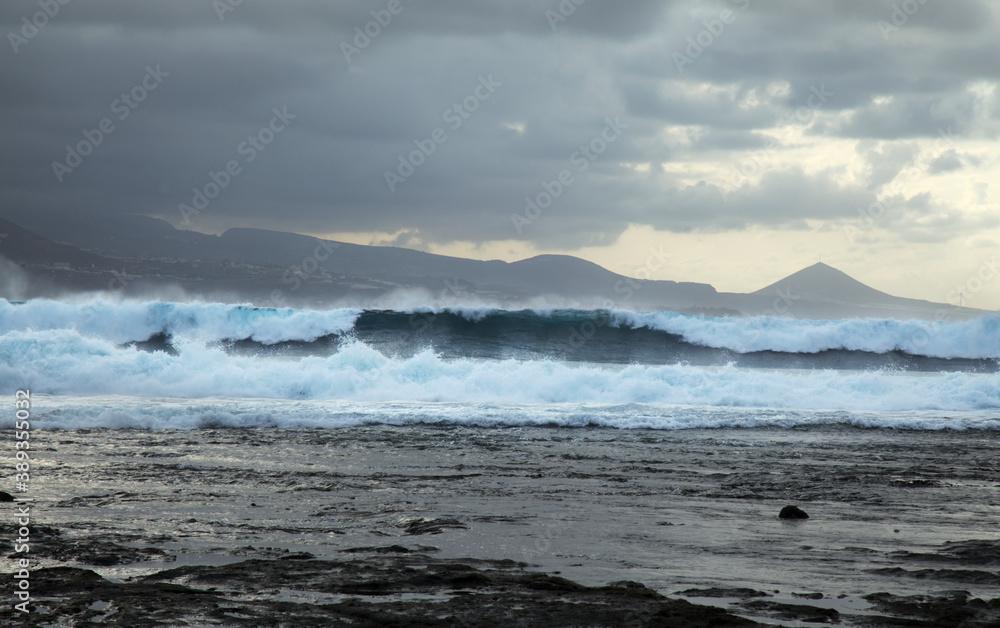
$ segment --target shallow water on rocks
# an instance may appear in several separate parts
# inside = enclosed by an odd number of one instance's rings
[[[834,427],[799,429],[736,429],[663,431],[596,428],[482,428],[418,425],[309,430],[223,429],[173,431],[107,430],[35,431],[35,523],[53,528],[50,539],[38,533],[40,565],[81,564],[117,581],[191,564],[221,565],[246,558],[282,558],[305,552],[319,559],[344,559],[344,550],[423,553],[439,558],[513,559],[591,587],[629,579],[669,596],[688,589],[745,588],[769,594],[757,607],[738,597],[689,597],[694,603],[722,605],[757,620],[782,621],[774,606],[793,602],[860,615],[866,612],[863,596],[882,591],[903,597],[959,589],[987,599],[996,595],[1000,565],[1000,433],[989,431],[898,431]],[[792,503],[809,513],[806,520],[779,520],[778,511]]]

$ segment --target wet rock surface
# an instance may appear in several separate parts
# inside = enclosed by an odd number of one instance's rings
[[[839,623],[840,614],[837,610],[829,608],[823,608],[802,604],[792,604],[763,600],[744,601],[739,605],[747,610],[763,611],[768,615],[776,619],[785,620],[796,620],[811,623]]]
[[[447,529],[467,529],[466,525],[454,518],[418,518],[420,519],[406,520],[398,525],[404,529],[406,535],[440,534]]]
[[[787,505],[780,510],[778,517],[784,519],[808,519],[809,515],[801,509],[793,505]]]
[[[35,571],[31,585],[38,600],[21,624],[30,626],[95,624],[136,628],[173,625],[418,627],[529,626],[637,626],[746,627],[760,625],[716,608],[668,598],[636,582],[621,582],[590,588],[560,577],[525,570],[523,564],[508,561],[437,559],[420,554],[397,555],[375,554],[343,560],[253,559],[222,566],[184,566],[120,583],[111,582],[91,570],[71,567],[53,567]],[[0,611],[0,619],[12,621],[15,613],[9,606]]]
[[[918,552],[902,551],[893,553],[893,557],[901,560],[912,561],[923,561],[939,563],[957,563],[987,567],[1000,567],[1000,540],[974,540],[972,541],[946,542],[933,552]]]
[[[935,594],[910,596],[902,596],[885,593],[875,593],[864,597],[880,611],[893,615],[890,617],[873,617],[870,626],[908,626],[980,628],[993,628],[1000,625],[1000,598],[985,600],[972,597],[967,591],[952,591]]]
[[[721,598],[738,598],[743,599],[747,598],[770,597],[768,593],[747,588],[718,588],[696,589],[693,588],[678,592],[688,597]]]
[[[665,431],[533,428],[486,429],[422,425],[321,430],[209,429],[185,431],[99,430],[37,431],[37,499],[31,525],[33,625],[116,625],[127,626],[228,625],[633,626],[747,625],[752,621],[798,626],[998,626],[996,593],[1000,556],[994,516],[1000,506],[1000,441],[994,433],[920,433],[858,429]],[[794,502],[820,515],[802,525],[779,520],[775,513]],[[9,607],[0,608],[0,626],[14,618]],[[4,538],[13,538],[10,526],[0,526]]]
[[[33,559],[46,558],[61,562],[73,562],[96,566],[109,566],[136,563],[146,561],[171,561],[175,557],[156,547],[136,547],[126,543],[142,539],[136,535],[117,535],[111,534],[91,535],[81,538],[67,534],[52,526],[36,525],[30,527],[30,554]],[[23,554],[12,553],[7,556],[12,559],[23,558]]]
[[[925,569],[911,570],[895,567],[872,570],[876,573],[892,576],[920,579],[936,580],[948,582],[965,583],[993,586],[1000,588],[1000,572],[992,572],[979,570],[961,569]]]

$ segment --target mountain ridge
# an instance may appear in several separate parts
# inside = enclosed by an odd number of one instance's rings
[[[780,289],[785,290],[794,289],[802,295],[817,298],[835,300],[840,296],[849,293],[855,296],[860,293],[869,293],[873,296],[882,297],[893,297],[893,295],[876,289],[855,279],[843,271],[822,262],[818,262],[812,265],[795,272],[750,294],[773,293]],[[817,286],[822,286],[822,290],[817,291]]]
[[[194,294],[217,295],[229,289],[232,298],[244,298],[256,303],[284,304],[275,300],[276,292],[302,306],[327,306],[345,299],[368,303],[392,294],[393,290],[417,288],[456,304],[463,297],[509,305],[550,297],[563,306],[656,309],[711,315],[788,315],[810,318],[861,316],[911,318],[971,317],[982,311],[894,296],[865,284],[820,261],[751,293],[720,293],[710,284],[664,280],[641,280],[620,275],[593,262],[569,255],[543,254],[513,262],[472,260],[397,247],[383,247],[332,241],[295,233],[240,227],[228,229],[219,236],[181,230],[160,219],[131,215],[101,229],[72,220],[45,225],[47,234],[35,235],[35,256],[7,255],[21,264],[38,264],[46,254],[72,258],[71,264],[108,268],[115,264],[130,263],[136,286],[152,292],[172,284]],[[70,284],[95,290],[104,278],[75,276]],[[117,275],[105,282],[113,286]],[[20,238],[31,231],[22,228]]]

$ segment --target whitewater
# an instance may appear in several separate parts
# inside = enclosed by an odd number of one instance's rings
[[[711,318],[663,312],[477,309],[378,311],[354,309],[310,310],[259,308],[248,305],[90,299],[74,301],[35,300],[20,304],[0,300],[0,381],[6,391],[29,388],[37,400],[37,427],[186,429],[210,426],[338,427],[367,424],[449,423],[471,425],[605,426],[619,428],[789,427],[823,425],[909,429],[1000,429],[1000,316],[992,314],[968,321],[802,320],[783,318]]]

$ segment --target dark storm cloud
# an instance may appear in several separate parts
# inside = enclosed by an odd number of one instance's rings
[[[915,143],[898,143],[882,146],[877,149],[869,148],[874,142],[860,142],[856,148],[859,153],[864,153],[869,168],[868,185],[869,189],[875,190],[895,179],[904,168],[913,163],[919,149]]]
[[[901,235],[904,241],[915,243],[943,243],[949,241],[954,233],[981,234],[997,228],[1000,224],[1000,217],[993,212],[956,213],[947,205],[940,202],[928,193],[921,193],[908,198],[899,197],[888,200],[886,213],[879,219],[881,226]]]
[[[959,94],[939,94],[927,96],[901,95],[887,103],[871,104],[854,110],[843,124],[834,126],[830,131],[841,136],[886,139],[897,139],[932,136],[942,130],[948,130],[963,135],[974,133],[979,123],[975,94],[967,92]]]
[[[0,209],[9,212],[50,210],[112,216],[130,213],[157,215],[183,226],[182,205],[193,206],[216,179],[229,181],[216,197],[188,218],[190,228],[218,231],[238,224],[310,232],[376,231],[395,234],[398,243],[519,239],[565,248],[612,241],[631,223],[678,231],[739,229],[751,225],[784,225],[849,216],[908,159],[903,148],[867,148],[871,171],[867,186],[846,184],[832,174],[809,174],[781,162],[785,145],[779,143],[759,182],[737,184],[724,195],[711,177],[697,184],[663,171],[703,159],[732,164],[769,142],[771,129],[793,127],[814,138],[877,140],[933,138],[940,126],[965,137],[996,137],[999,109],[970,86],[999,78],[996,15],[986,1],[927,2],[885,37],[878,21],[893,21],[894,2],[861,0],[834,3],[757,0],[607,2],[599,0],[531,0],[423,3],[404,0],[254,2],[158,1],[138,3],[69,2],[25,43],[8,41],[0,71],[0,104],[6,141],[0,153]],[[531,226],[518,234],[510,219],[563,170],[573,171],[574,180]],[[608,120],[620,117],[626,129],[579,172],[572,156],[598,139]],[[21,1],[0,6],[0,33],[18,34],[40,5]],[[68,164],[67,150],[93,135],[105,118],[114,126],[79,164],[58,177],[52,162]],[[788,121],[821,85],[833,94],[807,122]],[[701,51],[680,71],[673,56],[712,28]],[[140,89],[149,67],[165,75],[154,89]],[[123,119],[120,100],[133,94],[144,95]],[[270,132],[275,107],[295,117]],[[933,172],[948,170],[949,161],[930,164]],[[649,164],[643,173],[622,164]],[[723,10],[732,15],[718,32]],[[239,173],[223,176],[234,161]],[[386,171],[403,179],[392,186]]]
[[[929,163],[928,172],[932,174],[937,174],[957,170],[963,166],[963,162],[955,148],[947,151]]]
[[[654,225],[666,230],[701,229],[716,230],[739,229],[755,224],[802,225],[807,220],[846,218],[855,215],[857,207],[866,206],[874,200],[874,194],[856,187],[841,187],[828,175],[808,175],[797,168],[766,173],[759,185],[745,185],[727,192],[724,199],[717,187],[709,184],[701,184],[680,189],[672,196],[663,201],[663,210],[659,212]]]

